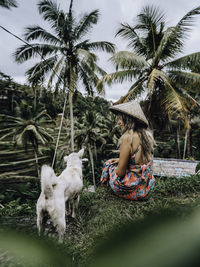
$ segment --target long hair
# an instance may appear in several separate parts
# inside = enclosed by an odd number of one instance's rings
[[[143,123],[136,119],[128,115],[124,114],[123,114],[118,115],[120,116],[124,124],[123,134],[120,139],[119,142],[120,145],[121,141],[121,140],[125,134],[133,132],[137,132],[141,141],[142,155],[141,153],[142,161],[145,162],[149,162],[152,158],[153,150],[155,143],[155,142],[152,131]]]

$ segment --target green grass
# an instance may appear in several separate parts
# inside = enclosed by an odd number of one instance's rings
[[[63,248],[67,250],[72,256],[74,266],[88,266],[88,259],[92,258],[93,253],[103,241],[108,240],[109,233],[114,230],[119,231],[125,225],[145,221],[149,215],[157,216],[161,210],[168,210],[175,211],[176,215],[183,218],[192,212],[194,208],[198,206],[200,201],[200,176],[193,176],[185,178],[157,178],[155,187],[148,201],[133,201],[121,199],[113,194],[110,188],[99,186],[95,193],[85,191],[82,193],[76,220],[67,217],[67,226]],[[3,225],[13,225],[15,229],[32,234],[36,234],[36,220],[35,207],[38,194],[32,187],[33,192],[35,192],[35,196],[29,192],[31,199],[26,199],[23,194],[23,200],[19,197],[4,204],[5,208],[0,208],[0,219]]]
[[[78,232],[71,241],[71,237],[66,234],[66,242],[70,243],[72,252],[81,264],[80,266],[85,266],[86,262],[84,262],[96,246],[100,240],[106,239],[109,232],[113,229],[120,229],[123,224],[132,223],[139,220],[142,220],[149,215],[159,213],[161,209],[169,209],[174,210],[181,215],[187,214],[192,209],[190,208],[198,205],[198,201],[200,198],[200,176],[192,176],[189,178],[176,179],[178,178],[159,179],[158,177],[155,188],[151,195],[150,199],[147,201],[133,201],[121,199],[113,194],[110,188],[98,187],[96,194],[92,193],[83,193],[81,198],[77,220],[77,224],[79,228]],[[68,229],[74,223],[69,222]]]

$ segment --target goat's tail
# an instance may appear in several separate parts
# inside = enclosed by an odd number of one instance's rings
[[[43,164],[41,171],[41,188],[47,198],[52,197],[53,193],[53,187],[56,183],[57,184],[56,178],[57,178],[54,171],[50,166],[44,165]]]

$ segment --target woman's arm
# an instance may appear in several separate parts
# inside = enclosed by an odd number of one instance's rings
[[[119,162],[119,158],[113,158],[109,160],[110,164],[118,164]]]
[[[125,135],[122,140],[122,142],[120,148],[120,155],[118,167],[116,171],[117,175],[120,175],[118,176],[123,177],[125,175],[128,163],[131,147],[131,139],[129,135]]]

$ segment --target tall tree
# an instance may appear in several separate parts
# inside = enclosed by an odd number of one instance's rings
[[[14,0],[0,0],[0,6],[4,8],[10,9],[12,7],[17,7],[17,2]]]
[[[197,104],[194,98],[191,97],[189,93],[199,88],[200,78],[200,73],[190,71],[192,67],[199,65],[200,57],[200,52],[198,52],[177,58],[177,55],[182,52],[186,40],[193,24],[195,16],[200,15],[200,6],[190,11],[178,22],[176,26],[166,27],[164,13],[152,6],[146,6],[137,17],[137,24],[132,26],[126,23],[121,24],[121,26],[118,30],[116,35],[121,37],[128,41],[128,46],[131,51],[120,51],[114,54],[111,59],[116,68],[116,72],[106,75],[99,83],[100,87],[104,82],[111,84],[114,82],[120,82],[129,81],[133,83],[125,96],[122,97],[117,103],[125,102],[135,98],[146,92],[149,105],[149,112],[154,105],[153,100],[159,102],[160,107],[164,107],[168,115],[178,114],[187,118],[188,112],[188,107],[192,104]]]
[[[26,73],[30,81],[35,82],[50,74],[48,85],[51,85],[54,80],[55,84],[55,90],[58,90],[59,86],[63,83],[63,90],[68,90],[68,95],[70,107],[71,131],[71,142],[72,152],[74,149],[74,137],[73,106],[72,102],[74,93],[78,86],[78,81],[82,81],[87,91],[91,91],[94,86],[96,86],[98,79],[98,74],[105,75],[105,72],[97,64],[97,57],[93,52],[97,50],[101,51],[105,51],[109,53],[114,53],[115,47],[112,43],[104,41],[92,42],[86,38],[87,33],[91,30],[93,25],[97,24],[99,17],[99,11],[95,10],[88,14],[83,15],[78,21],[72,9],[73,0],[70,1],[69,11],[64,13],[55,2],[50,0],[43,0],[38,3],[39,12],[42,16],[44,20],[50,23],[52,30],[53,31],[49,32],[37,25],[27,27],[25,31],[25,37],[26,41],[40,40],[40,43],[35,43],[30,45],[26,44],[18,48],[15,53],[15,58],[17,62],[21,63],[40,54],[42,60],[30,69]],[[105,88],[98,86],[98,92],[103,92]]]
[[[30,106],[27,102],[23,100],[20,105],[16,106],[16,114],[13,116],[1,114],[0,119],[1,117],[1,128],[0,132],[1,136],[0,141],[9,138],[13,138],[15,145],[18,145],[24,147],[26,151],[30,143],[34,151],[38,175],[39,177],[38,158],[38,145],[41,144],[45,145],[47,143],[53,140],[52,136],[47,132],[45,126],[48,122],[52,123],[52,121],[46,112],[46,110],[42,110],[34,106]]]

